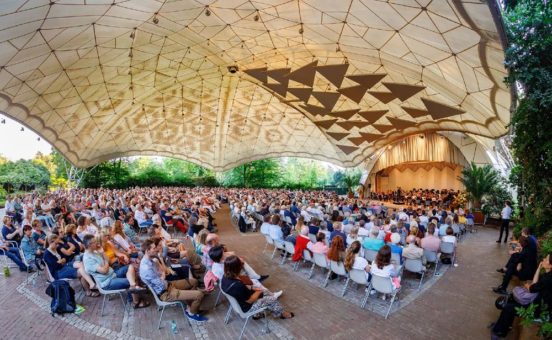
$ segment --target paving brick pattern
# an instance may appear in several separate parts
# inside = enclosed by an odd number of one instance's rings
[[[479,232],[468,236],[459,246],[458,267],[449,269],[438,279],[430,279],[424,283],[424,289],[418,293],[408,281],[417,282],[414,278],[405,281],[406,290],[399,308],[390,315],[388,320],[384,320],[379,309],[384,304],[376,299],[370,299],[365,310],[361,310],[359,298],[364,291],[351,286],[344,299],[340,295],[341,282],[331,281],[327,288],[319,288],[322,277],[320,271],[311,282],[305,278],[305,268],[293,273],[290,263],[279,265],[277,259],[271,260],[269,253],[262,254],[265,243],[264,238],[258,234],[240,235],[230,223],[228,208],[224,207],[216,216],[222,242],[243,257],[261,274],[270,274],[266,287],[274,291],[282,289],[284,293],[280,299],[284,306],[295,313],[296,317],[290,320],[269,319],[270,334],[263,333],[264,322],[250,320],[243,338],[250,339],[327,339],[379,338],[384,337],[392,339],[489,339],[489,332],[486,326],[497,317],[498,313],[494,306],[495,295],[489,288],[498,284],[501,277],[494,271],[507,259],[506,247],[495,243],[496,229],[480,228]],[[116,298],[106,302],[104,316],[100,317],[101,298],[82,297],[79,301],[87,309],[81,316],[53,317],[49,314],[49,299],[44,292],[46,285],[43,276],[37,278],[34,286],[27,276],[14,270],[11,278],[0,277],[0,339],[58,339],[66,337],[84,339],[237,339],[244,321],[234,313],[228,326],[223,323],[228,306],[225,300],[209,313],[210,320],[206,323],[189,325],[179,309],[167,308],[161,330],[156,330],[159,313],[155,307],[124,311],[120,300]],[[204,308],[212,306],[216,297],[213,293],[204,300]],[[170,325],[172,319],[178,324],[178,334],[172,334]]]

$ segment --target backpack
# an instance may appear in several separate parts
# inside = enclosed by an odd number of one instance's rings
[[[46,290],[46,294],[52,297],[51,306],[51,312],[52,316],[57,313],[62,315],[66,313],[74,313],[76,309],[75,294],[74,289],[70,286],[68,282],[63,280],[55,280],[48,286]]]

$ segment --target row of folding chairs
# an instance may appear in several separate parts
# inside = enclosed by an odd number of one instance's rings
[[[325,255],[316,253],[311,254],[310,250],[303,250],[303,263],[312,263],[307,279],[311,279],[316,266],[328,271],[321,287],[326,287],[332,272],[339,276],[347,278],[340,295],[344,296],[351,280],[357,284],[366,286],[366,293],[361,302],[361,308],[365,307],[371,290],[373,289],[380,293],[391,295],[390,303],[385,316],[387,318],[394,302],[401,288],[395,289],[391,278],[371,274],[372,278],[369,283],[365,270],[354,270],[347,272],[342,262],[328,261]],[[422,275],[417,289],[421,289],[426,271],[422,259],[404,259],[404,263],[401,266],[401,259],[398,253],[392,253],[392,262],[397,266],[400,276],[405,271]],[[288,255],[293,255],[295,252],[295,247],[291,242],[274,240],[269,236],[265,234],[266,242],[263,252],[267,249],[268,245],[273,245],[274,248],[271,257],[272,260],[278,250],[282,250],[284,254],[279,264],[284,264]],[[438,271],[438,267],[440,262],[438,253],[424,250],[424,255],[426,259],[426,263],[432,263],[435,265],[434,270],[434,276]],[[451,264],[454,265],[455,259],[455,248],[453,243],[442,242],[441,247],[441,253],[451,255]],[[364,256],[368,262],[373,263],[378,252],[371,250],[364,250]],[[293,270],[296,271],[300,263],[298,260],[293,266]]]

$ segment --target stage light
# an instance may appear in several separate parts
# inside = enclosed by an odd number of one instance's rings
[[[208,7],[205,11],[205,15],[208,16],[212,15],[211,14],[211,12]]]
[[[6,123],[5,119],[2,119],[1,122],[1,124],[5,124]]]
[[[424,135],[422,134],[423,135],[419,135],[420,140],[421,139],[424,139]]]
[[[24,127],[21,127],[20,131],[24,131]]]

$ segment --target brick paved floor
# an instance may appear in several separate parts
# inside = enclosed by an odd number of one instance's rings
[[[224,207],[216,216],[222,242],[247,260],[259,273],[272,275],[265,283],[268,288],[274,291],[284,289],[284,294],[280,299],[285,306],[297,314],[293,320],[277,320],[270,318],[270,334],[262,334],[263,323],[259,321],[250,321],[245,334],[246,339],[280,339],[284,338],[317,339],[389,338],[394,339],[489,339],[489,333],[486,326],[497,318],[498,312],[494,307],[495,294],[489,288],[498,284],[501,277],[495,271],[506,259],[506,247],[495,244],[496,230],[491,228],[480,228],[479,232],[468,236],[459,246],[458,267],[452,268],[413,301],[391,315],[388,320],[368,308],[361,310],[358,303],[353,303],[316,286],[297,273],[291,273],[289,264],[281,266],[267,254],[261,254],[265,239],[257,234],[240,235],[229,222],[228,208]],[[236,339],[243,323],[235,314],[228,325],[222,324],[228,304],[224,300],[215,310],[209,313],[210,321],[202,325],[189,326],[178,310],[167,309],[160,332],[156,328],[159,314],[155,308],[123,311],[120,300],[114,299],[106,303],[105,316],[100,317],[99,312],[102,300],[85,297],[81,302],[87,309],[80,317],[71,316],[62,320],[52,317],[47,311],[50,299],[44,293],[46,284],[42,278],[37,279],[35,286],[24,283],[26,276],[14,270],[11,278],[0,277],[0,339],[29,339],[39,337],[43,339],[57,339],[64,337],[87,339],[103,338],[194,339]],[[176,320],[179,334],[173,335],[170,329],[170,320]],[[212,306],[215,296],[208,296],[203,306]],[[338,288],[337,283],[328,286]]]

